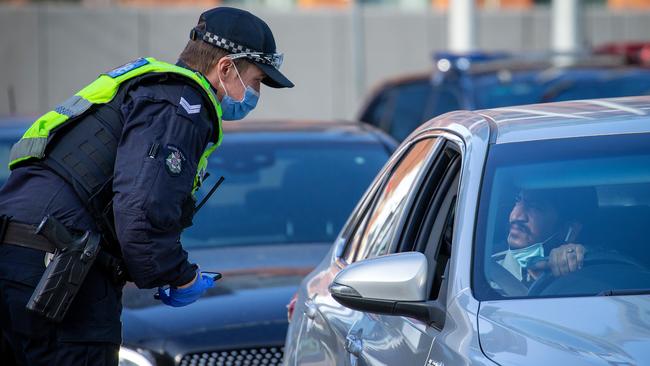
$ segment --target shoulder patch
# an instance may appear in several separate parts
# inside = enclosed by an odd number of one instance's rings
[[[201,116],[204,106],[203,107],[204,101],[200,94],[193,88],[189,86],[185,86],[175,102],[177,105],[177,114],[196,122],[200,120]]]
[[[180,100],[179,105],[189,114],[195,114],[200,112],[201,108],[201,104],[192,105],[183,97],[181,97]]]
[[[128,72],[138,68],[145,65],[150,62],[144,58],[140,58],[135,60],[118,67],[106,73],[109,77],[116,78]]]

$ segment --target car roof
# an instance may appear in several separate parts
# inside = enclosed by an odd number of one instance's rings
[[[501,59],[487,61],[473,62],[471,66],[465,73],[472,75],[493,74],[504,71],[515,72],[523,72],[536,73],[553,71],[556,72],[562,71],[568,73],[578,71],[588,71],[596,73],[610,73],[613,71],[634,71],[643,70],[644,68],[634,65],[629,65],[622,62],[619,57],[595,57],[591,59],[583,59],[578,62],[562,66],[558,66],[548,59],[542,60],[519,58],[513,56]],[[431,81],[434,75],[441,72],[434,68],[434,70],[407,73],[386,78],[375,85],[369,95],[370,99],[381,91],[387,87],[416,82]]]
[[[650,96],[584,100],[527,105],[481,110],[471,112],[465,111],[451,112],[433,119],[422,126],[417,130],[439,129],[464,130],[471,134],[485,128],[486,124],[490,126],[491,141],[497,144],[526,141],[617,134],[642,133],[650,132]]]
[[[513,58],[472,64],[467,72],[472,75],[476,75],[496,73],[505,70],[513,72],[545,72],[549,70],[561,70],[568,73],[583,70],[587,70],[604,73],[619,70],[642,70],[646,68],[633,65],[629,65],[622,62],[620,57],[604,57],[600,56],[569,63],[563,64],[561,59],[554,61],[550,59],[541,60],[529,59],[524,58],[520,59]]]

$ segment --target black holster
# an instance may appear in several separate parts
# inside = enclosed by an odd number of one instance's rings
[[[47,267],[37,286],[27,304],[28,309],[56,322],[60,322],[64,317],[100,251],[101,235],[90,231],[85,232],[81,236],[73,237],[62,224],[53,218],[46,216],[37,229],[37,233],[44,236],[57,247],[52,260]]]

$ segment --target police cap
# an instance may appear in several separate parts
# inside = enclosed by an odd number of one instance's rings
[[[271,87],[275,88],[294,87],[293,83],[284,76],[279,70],[283,60],[283,55],[277,52],[274,38],[270,28],[264,21],[249,12],[239,9],[228,7],[218,7],[201,13],[199,21],[205,23],[205,29],[201,29],[197,26],[189,33],[192,40],[200,39],[230,53],[229,57],[233,59],[243,58],[253,63],[261,69],[267,77],[262,82]]]

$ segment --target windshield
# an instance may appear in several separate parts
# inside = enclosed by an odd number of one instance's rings
[[[208,171],[213,174],[204,184],[201,191],[206,192],[221,174],[226,180],[194,218],[194,225],[183,234],[182,243],[187,248],[215,246],[283,243],[332,242],[360,197],[389,156],[387,149],[377,142],[308,142],[295,140],[266,142],[228,139],[211,157]]]
[[[482,300],[516,297],[560,296],[580,296],[622,292],[626,290],[650,289],[650,156],[650,134],[579,138],[503,144],[492,146],[489,153],[481,195],[476,235],[473,278],[475,296]]]

